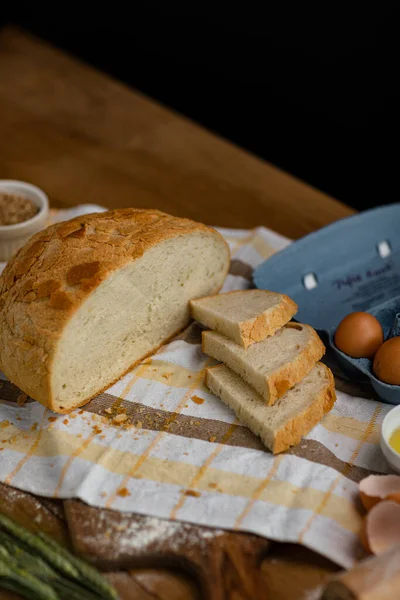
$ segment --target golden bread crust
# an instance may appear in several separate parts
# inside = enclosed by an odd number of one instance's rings
[[[282,295],[280,303],[266,314],[266,312],[251,320],[239,323],[240,334],[242,345],[246,348],[252,344],[263,340],[267,337],[272,335],[284,325],[294,316],[298,309],[297,304],[290,298],[286,295]]]
[[[272,451],[275,454],[282,452],[293,446],[299,444],[302,438],[313,429],[334,406],[336,399],[335,384],[333,375],[330,369],[325,365],[321,363],[325,370],[328,378],[328,383],[320,392],[311,406],[300,415],[295,417],[280,431],[276,435]]]
[[[314,329],[310,325],[301,324],[301,327],[309,329],[310,337],[303,349],[301,353],[298,354],[294,360],[286,364],[271,377],[265,377],[265,384],[270,394],[268,404],[272,405],[290,389],[305,378],[318,361],[324,356],[326,350],[322,341]],[[285,327],[296,327],[296,323],[290,323]]]
[[[35,235],[15,255],[8,264],[0,278],[0,367],[10,380],[35,399],[52,408],[50,378],[51,366],[57,343],[65,326],[73,314],[94,289],[112,273],[139,258],[149,249],[165,240],[187,234],[201,232],[223,239],[214,229],[187,219],[173,217],[157,210],[128,208],[77,217],[71,220],[53,225]]]

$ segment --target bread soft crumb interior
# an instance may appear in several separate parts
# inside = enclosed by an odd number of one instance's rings
[[[217,292],[223,282],[226,262],[226,252],[218,238],[202,233],[180,236],[161,243],[148,250],[141,258],[115,272],[106,280],[87,298],[67,324],[60,339],[54,359],[52,381],[53,405],[55,410],[65,411],[73,406],[82,404],[99,390],[106,387],[116,380],[141,358],[157,349],[164,341],[183,328],[189,321],[189,299]]]

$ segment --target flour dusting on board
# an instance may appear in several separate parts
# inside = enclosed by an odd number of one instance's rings
[[[116,559],[125,556],[134,556],[148,553],[171,552],[179,551],[182,547],[189,548],[198,548],[205,545],[208,541],[223,534],[223,530],[215,529],[197,528],[189,524],[150,517],[132,516],[122,517],[115,521],[107,512],[99,512],[89,517],[79,533],[79,543],[86,553],[92,553],[98,556],[104,556],[110,559]]]
[[[321,596],[324,586],[320,585],[316,587],[311,589],[307,589],[303,591],[301,596],[298,600],[318,600],[322,597]]]

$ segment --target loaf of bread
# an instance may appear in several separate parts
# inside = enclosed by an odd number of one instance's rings
[[[308,325],[297,323],[289,323],[273,335],[260,342],[245,349],[226,337],[214,331],[203,331],[202,346],[204,353],[222,362],[239,375],[258,392],[264,401],[269,405],[273,405],[275,401],[302,380],[311,370],[317,361],[321,359],[325,352],[325,347],[314,329]]]
[[[309,432],[332,408],[336,399],[333,375],[329,369],[321,363],[317,363],[305,378],[276,402],[274,406],[268,406],[254,390],[236,374],[224,365],[207,368],[205,381],[208,388],[235,412],[238,419],[256,434],[273,453],[279,453],[300,442],[301,438]]]
[[[0,367],[9,379],[30,396],[57,412],[66,413],[81,405],[110,385],[136,364],[185,327],[189,321],[189,300],[218,292],[224,281],[229,267],[229,249],[221,235],[213,229],[186,219],[179,219],[155,210],[125,209],[89,215],[54,225],[36,235],[13,257],[0,278]]]
[[[254,343],[262,341],[267,337],[272,335],[292,319],[298,308],[295,302],[286,295],[265,290],[253,289],[227,292],[223,294],[215,295],[191,301],[192,317],[208,328],[219,332],[245,348]]]

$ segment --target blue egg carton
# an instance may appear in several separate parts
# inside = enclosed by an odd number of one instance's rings
[[[374,315],[380,322],[383,328],[385,340],[392,335],[396,317],[400,311],[400,204],[393,204],[364,212],[336,222],[308,235],[272,256],[256,268],[253,274],[254,284],[261,289],[268,289],[289,295],[300,307],[295,319],[301,322],[309,323],[317,330],[326,332],[331,346],[342,368],[351,378],[360,380],[367,377],[381,399],[389,404],[400,404],[400,386],[388,385],[377,379],[372,372],[372,361],[365,358],[354,359],[340,351],[334,344],[334,333],[339,322],[350,312],[365,311]],[[394,332],[399,336],[400,330]]]

